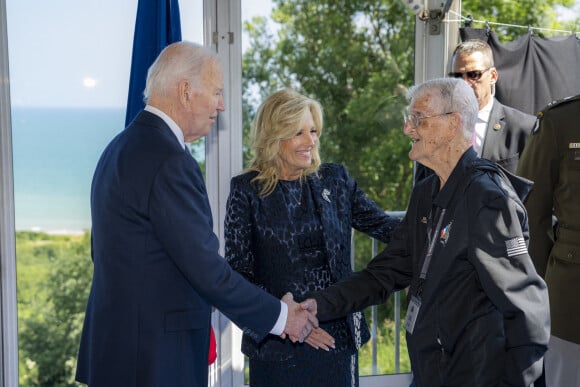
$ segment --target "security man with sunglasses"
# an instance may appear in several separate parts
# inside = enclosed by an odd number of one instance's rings
[[[473,39],[462,42],[455,48],[451,60],[451,71],[448,75],[452,77],[464,79],[473,90],[478,101],[479,111],[472,144],[474,149],[480,157],[494,161],[509,171],[515,174],[519,159],[535,121],[535,117],[528,114],[502,104],[494,97],[495,91],[495,85],[499,77],[498,72],[494,65],[493,55],[491,47],[485,41]],[[418,163],[414,181],[418,181],[433,172]]]

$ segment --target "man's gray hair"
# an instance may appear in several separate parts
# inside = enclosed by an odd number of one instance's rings
[[[207,64],[218,64],[219,60],[215,53],[209,49],[196,43],[185,41],[181,41],[169,45],[163,49],[155,61],[148,70],[144,95],[144,100],[146,104],[152,93],[156,93],[165,95],[182,80],[189,80],[193,88],[199,87],[203,72]]]
[[[494,65],[493,51],[489,44],[484,41],[477,39],[471,39],[465,41],[461,43],[455,48],[451,58],[461,55],[471,55],[477,52],[481,53],[484,57],[485,61],[485,65],[488,67],[493,67]]]
[[[472,89],[464,80],[455,78],[438,78],[423,82],[410,88],[407,94],[407,98],[411,101],[427,94],[439,95],[439,98],[435,98],[438,104],[437,108],[441,109],[440,113],[449,112],[457,112],[461,117],[462,132],[466,138],[471,139],[477,119],[479,110],[477,100]]]

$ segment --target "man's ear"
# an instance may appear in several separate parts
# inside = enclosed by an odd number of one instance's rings
[[[458,131],[459,131],[459,135],[463,135],[461,127],[462,124],[461,119],[462,121],[460,114],[456,112],[455,112],[449,115],[449,123],[450,123],[448,132],[447,133],[447,140],[450,141],[456,136]]]
[[[192,95],[190,82],[187,80],[183,80],[179,82],[178,87],[178,93],[179,99],[182,104],[186,104],[189,102]]]
[[[499,75],[496,68],[494,67],[493,66],[490,70],[489,69],[491,77],[490,82],[491,85],[495,85],[498,80],[499,76]]]

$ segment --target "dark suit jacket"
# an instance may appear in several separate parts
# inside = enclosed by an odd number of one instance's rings
[[[510,172],[515,174],[519,160],[523,151],[528,137],[534,125],[535,117],[526,113],[502,104],[497,100],[495,100],[491,111],[485,137],[481,152],[481,157],[494,161]]]
[[[464,155],[441,190],[437,177],[433,175],[418,183],[413,191],[408,210],[402,224],[395,232],[386,250],[373,259],[366,269],[314,295],[318,305],[318,316],[321,321],[338,317],[349,311],[384,302],[391,292],[410,286],[409,296],[420,297],[421,303],[413,333],[407,333],[407,343],[416,385],[421,387],[450,386],[488,387],[506,384],[512,386],[529,386],[542,372],[541,360],[549,339],[549,311],[546,285],[534,269],[532,261],[525,248],[528,234],[526,213],[520,198],[529,190],[529,184],[514,176],[509,178],[493,163],[477,157],[471,147]],[[420,279],[427,251],[428,233],[434,236],[434,248],[424,281]],[[436,227],[439,217],[433,214],[443,213],[440,227]]]
[[[489,118],[486,133],[481,151],[481,157],[495,162],[510,172],[515,174],[517,168],[520,156],[524,149],[528,137],[534,125],[535,117],[526,113],[502,104],[495,98],[494,102]],[[415,183],[433,173],[430,169],[425,167],[419,163],[416,162]]]
[[[225,224],[226,258],[235,270],[277,297],[291,290],[287,287],[296,285],[295,298],[299,299],[309,289],[316,288],[318,277],[314,274],[307,276],[298,284],[288,284],[286,273],[305,271],[298,259],[300,252],[296,239],[289,237],[290,231],[285,225],[295,221],[281,191],[276,190],[266,197],[260,197],[258,185],[251,183],[257,172],[248,172],[232,179]],[[322,228],[324,252],[330,269],[332,282],[348,277],[352,272],[350,256],[351,252],[351,233],[354,228],[384,242],[389,242],[391,233],[401,221],[390,217],[373,201],[369,199],[350,176],[344,166],[336,164],[322,164],[317,175],[310,175],[305,184],[312,193],[316,211],[319,215]],[[245,334],[241,349],[246,355],[263,360],[279,360],[288,358],[293,349],[274,337],[268,337],[260,344]],[[347,318],[352,344],[349,348],[358,348],[369,339],[368,328],[361,313],[350,313]],[[280,235],[271,232],[282,228],[285,232]]]
[[[263,338],[272,328],[280,314],[280,301],[246,281],[218,255],[219,242],[212,230],[212,219],[205,186],[200,169],[189,153],[185,151],[164,121],[155,115],[143,110],[134,121],[107,146],[96,167],[91,190],[93,282],[87,307],[78,360],[76,380],[94,386],[112,387],[149,386],[192,386],[207,387],[207,372],[211,305],[215,306],[248,333],[257,339]]]

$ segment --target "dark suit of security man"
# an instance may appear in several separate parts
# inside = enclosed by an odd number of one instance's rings
[[[546,358],[546,380],[548,386],[580,386],[580,375],[577,368],[580,363],[580,94],[550,104],[538,114],[537,123],[525,149],[518,170],[518,174],[535,182],[534,186],[525,202],[529,215],[530,237],[530,253],[537,270],[545,279],[549,290],[552,327],[552,336]],[[555,228],[553,221],[553,214],[557,220]]]
[[[517,169],[518,163],[535,120],[534,116],[522,112],[518,110],[502,104],[498,101],[495,97],[487,125],[486,134],[480,152],[480,156],[495,162],[510,172],[515,173]]]

